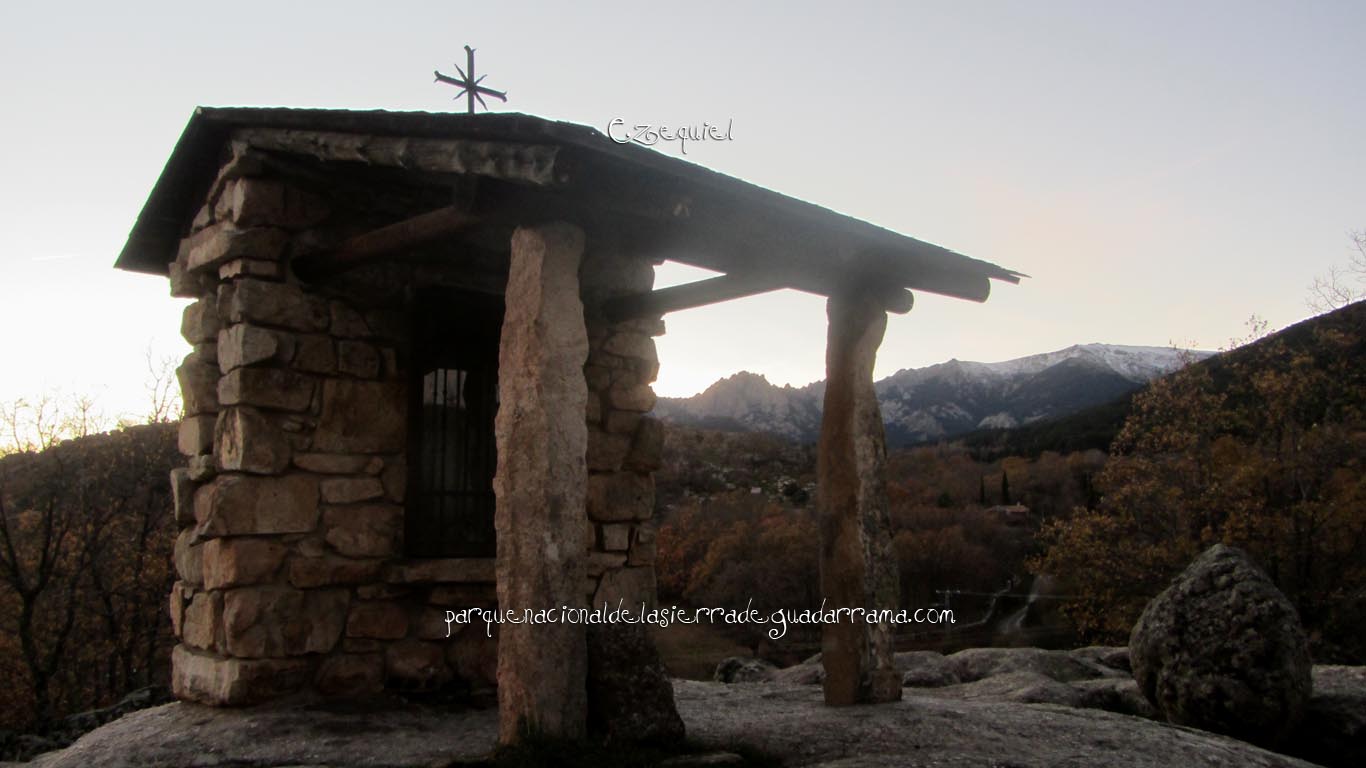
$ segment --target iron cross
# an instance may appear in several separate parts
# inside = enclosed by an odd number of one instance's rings
[[[434,72],[436,81],[457,86],[463,90],[453,98],[457,99],[464,95],[468,100],[468,114],[475,114],[475,99],[487,110],[488,107],[483,98],[483,94],[507,102],[506,93],[484,87],[479,84],[485,76],[475,77],[474,50],[465,44],[464,48],[467,53],[467,65],[468,73],[457,65],[454,65],[461,76],[461,80],[443,74],[438,71]]]

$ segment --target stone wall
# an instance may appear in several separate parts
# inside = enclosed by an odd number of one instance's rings
[[[591,353],[584,368],[589,392],[587,467],[589,471],[586,538],[589,549],[585,590],[591,608],[646,603],[653,606],[656,598],[655,562],[654,487],[652,472],[659,467],[664,437],[662,424],[649,414],[657,399],[651,387],[658,373],[659,365],[653,337],[664,334],[664,322],[659,318],[611,323],[597,311],[605,297],[648,291],[653,287],[653,266],[649,260],[629,257],[607,243],[594,249],[591,244],[580,273]]]
[[[496,681],[496,646],[481,626],[457,627],[448,639],[445,610],[496,604],[493,559],[408,560],[403,555],[407,389],[405,303],[419,283],[442,278],[417,267],[327,282],[327,290],[311,290],[291,275],[289,258],[363,229],[343,204],[272,175],[266,163],[238,148],[223,168],[169,272],[173,295],[197,300],[185,309],[181,332],[194,348],[178,371],[186,411],[179,442],[188,466],[174,471],[177,581],[170,596],[171,623],[180,642],[173,655],[173,687],[178,697],[213,704],[247,704],[304,688],[337,695],[372,693],[383,688],[432,689],[451,683],[484,687]],[[586,548],[590,551],[585,594],[594,604],[654,602],[653,470],[658,464],[663,435],[660,424],[649,416],[658,366],[652,336],[663,332],[662,321],[609,324],[592,311],[602,297],[651,287],[651,263],[590,246],[580,274],[589,330]]]

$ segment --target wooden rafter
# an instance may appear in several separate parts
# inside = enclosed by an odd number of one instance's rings
[[[745,297],[775,290],[785,287],[780,282],[733,274],[727,274],[680,285],[663,288],[644,293],[621,296],[608,300],[604,305],[604,312],[609,320],[615,322],[646,317],[657,317],[667,313]]]
[[[913,289],[976,302],[984,302],[988,299],[991,289],[990,279],[985,275],[950,269],[934,264],[909,260],[899,253],[870,249],[859,252],[858,259],[873,269],[887,275],[889,280]],[[1012,282],[1018,283],[1018,278],[1012,278]]]
[[[694,308],[791,287],[827,296],[823,291],[815,290],[808,281],[744,274],[726,274],[685,284],[612,298],[605,302],[603,309],[608,319],[614,322],[647,317],[658,317],[671,312]],[[865,293],[885,310],[897,314],[909,312],[913,305],[913,297],[911,293],[894,285],[866,288]]]
[[[334,250],[307,255],[295,260],[294,271],[307,280],[317,280],[467,229],[481,221],[478,217],[458,207],[449,206],[409,218],[348,239]]]

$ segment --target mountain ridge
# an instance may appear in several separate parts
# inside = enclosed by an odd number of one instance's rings
[[[1156,377],[1214,353],[1158,347],[1090,343],[994,363],[952,360],[920,368],[902,369],[875,383],[890,445],[897,446],[953,437],[983,428],[1006,428],[1071,414],[1130,393]],[[741,371],[717,381],[698,394],[685,398],[660,398],[655,412],[666,421],[708,428],[764,432],[799,441],[812,443],[819,434],[823,379],[800,387],[772,385],[762,374]]]

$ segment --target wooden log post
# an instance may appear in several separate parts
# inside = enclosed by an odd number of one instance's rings
[[[873,366],[888,320],[874,291],[834,294],[828,301],[827,377],[818,454],[817,504],[821,538],[820,575],[826,608],[896,610],[898,601],[898,581],[891,549],[886,474],[885,434],[873,382]],[[901,699],[901,681],[894,664],[893,627],[889,622],[870,623],[863,613],[822,625],[822,663],[825,671],[824,694],[827,705],[835,706],[894,701]]]
[[[496,577],[499,607],[506,611],[586,607],[584,529],[586,510],[587,386],[583,371],[589,350],[577,275],[584,248],[584,232],[566,223],[518,228],[513,235],[499,363],[500,405],[495,424],[498,464],[495,482]],[[587,721],[587,657],[585,627],[579,623],[503,623],[500,628],[497,672],[501,743],[509,744],[535,738],[578,739],[585,737]]]

